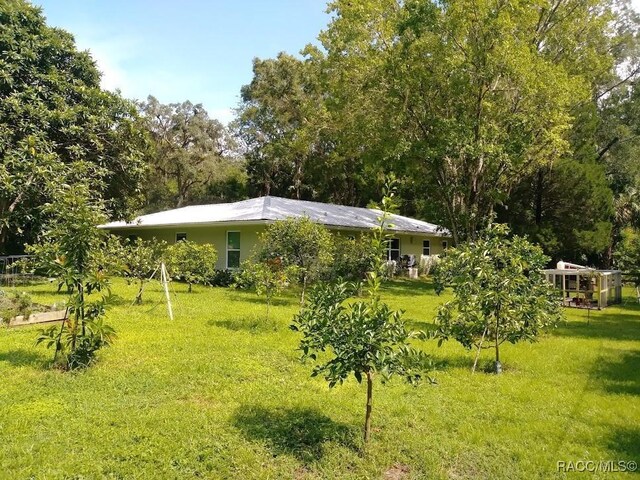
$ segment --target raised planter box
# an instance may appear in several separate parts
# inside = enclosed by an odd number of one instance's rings
[[[26,319],[22,316],[17,316],[10,320],[9,325],[11,327],[44,323],[59,321],[65,318],[66,310],[58,310],[54,311],[33,313]]]

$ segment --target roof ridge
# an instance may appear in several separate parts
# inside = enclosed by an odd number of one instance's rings
[[[271,196],[267,195],[263,197],[262,220],[263,219],[267,219],[267,210],[270,208],[271,204]]]

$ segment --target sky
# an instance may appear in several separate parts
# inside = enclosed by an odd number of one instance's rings
[[[211,116],[227,124],[233,117],[233,109],[238,105],[240,88],[252,80],[252,58],[272,58],[282,51],[297,54],[307,43],[317,43],[317,36],[329,21],[324,0],[34,0],[34,4],[41,6],[50,25],[63,28],[74,35],[79,48],[89,50],[102,73],[102,86],[107,89],[120,89],[127,98],[144,99],[151,93],[163,103],[190,101],[203,104]],[[640,12],[640,0],[632,0],[635,9]]]
[[[329,21],[324,0],[72,0],[32,0],[33,4],[41,7],[49,25],[62,28],[73,34],[80,49],[90,51],[103,75],[102,86],[108,90],[120,89],[125,97],[144,100],[151,93],[163,103],[190,101],[203,104],[211,116],[225,123],[231,120],[239,99],[240,88],[252,80],[252,58],[272,58],[282,51],[297,54],[307,43],[317,43],[317,36]]]

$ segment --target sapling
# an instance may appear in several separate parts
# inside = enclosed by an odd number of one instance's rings
[[[439,339],[439,344],[452,337],[468,349],[475,347],[478,351],[473,369],[474,371],[481,348],[493,348],[495,352],[495,373],[501,373],[500,345],[505,342],[516,343],[523,340],[533,341],[542,329],[554,325],[561,317],[559,302],[555,293],[544,277],[542,272],[549,260],[543,253],[540,247],[519,236],[508,237],[509,229],[505,225],[493,224],[477,240],[449,249],[437,266],[435,276],[436,290],[439,294],[448,286],[452,287],[454,299],[440,306],[436,319],[438,327],[435,334]]]
[[[393,191],[383,198],[380,223],[373,236],[371,247],[375,254],[374,269],[368,273],[365,287],[366,295],[364,300],[348,302],[353,290],[348,283],[320,283],[311,290],[308,301],[294,318],[291,328],[302,333],[300,348],[304,357],[316,361],[319,353],[328,352],[331,358],[324,363],[316,364],[311,375],[323,374],[331,387],[343,382],[351,373],[360,384],[366,378],[367,392],[364,432],[365,444],[370,438],[374,379],[378,373],[384,382],[394,375],[401,375],[414,384],[420,379],[420,371],[428,366],[428,358],[423,352],[413,349],[408,342],[413,338],[424,338],[424,333],[409,331],[401,318],[402,312],[392,310],[380,299],[380,290],[385,268],[384,256],[388,213],[391,206]]]

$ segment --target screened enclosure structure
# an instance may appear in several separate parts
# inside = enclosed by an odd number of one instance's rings
[[[589,308],[600,309],[622,301],[622,273],[618,270],[600,270],[560,261],[554,269],[543,270],[547,280],[560,293],[563,305],[568,307]]]

